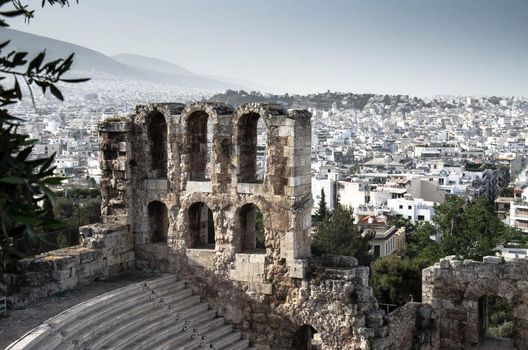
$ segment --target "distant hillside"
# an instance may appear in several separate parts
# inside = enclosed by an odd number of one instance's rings
[[[79,72],[92,72],[89,76],[96,80],[99,72],[106,77],[112,77],[118,79],[147,81],[162,84],[217,91],[223,91],[227,89],[247,89],[246,86],[200,76],[174,64],[160,60],[133,55],[118,55],[119,61],[94,50],[70,43],[11,29],[1,29],[0,34],[0,42],[11,40],[10,45],[4,49],[5,51],[14,50],[29,52],[31,56],[45,49],[49,60],[65,57],[71,53],[75,52],[75,58],[70,75],[75,75]]]
[[[312,107],[329,110],[335,102],[347,101],[347,107],[362,110],[367,104],[370,99],[375,96],[384,100],[385,96],[370,94],[336,93],[329,92],[316,94],[304,95],[292,95],[286,94],[282,95],[272,94],[263,94],[253,92],[228,90],[210,97],[210,101],[218,101],[227,103],[236,106],[246,103],[253,102],[268,102],[279,103],[283,105],[287,108],[308,108]],[[396,105],[399,100],[399,96],[393,96],[393,100],[396,99]],[[390,102],[391,98],[386,96]]]
[[[214,81],[220,81],[231,85],[232,86],[244,87],[245,90],[256,90],[270,92],[277,92],[282,90],[275,87],[264,86],[248,80],[200,74],[195,73],[173,63],[159,59],[140,55],[125,53],[111,56],[113,59],[119,62],[133,67],[166,74],[173,74],[181,76],[189,76],[203,78]]]
[[[166,73],[178,75],[197,76],[197,74],[190,71],[182,67],[170,62],[155,58],[132,54],[125,54],[127,53],[111,56],[112,59],[126,65],[139,68],[145,69],[156,72],[161,73]]]

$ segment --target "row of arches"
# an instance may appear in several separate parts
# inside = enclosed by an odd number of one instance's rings
[[[267,128],[263,119],[258,113],[251,112],[243,115],[239,118],[237,125],[237,143],[239,147],[239,182],[262,182],[265,170],[265,150],[267,143]],[[188,172],[190,181],[210,181],[212,168],[212,142],[213,130],[208,113],[202,110],[191,113],[187,118],[185,136],[188,158]],[[150,148],[150,168],[155,178],[167,178],[167,123],[162,113],[155,111],[147,119],[147,131]]]
[[[237,252],[253,252],[265,249],[265,233],[263,215],[257,205],[249,203],[244,205],[237,210],[237,218],[235,226],[235,232]],[[216,243],[215,224],[212,210],[203,202],[196,202],[191,205],[187,211],[188,219],[188,230],[190,238],[188,248],[214,249]],[[169,224],[168,219],[168,213],[166,205],[159,201],[151,201],[148,206],[148,234],[150,243],[161,243],[167,241]]]

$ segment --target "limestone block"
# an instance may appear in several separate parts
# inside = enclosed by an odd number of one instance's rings
[[[216,254],[215,250],[209,249],[187,249],[186,254],[188,261],[189,265],[202,267],[208,269],[214,269],[214,263]]]
[[[210,181],[187,181],[186,187],[186,191],[187,193],[198,192],[211,193],[212,191],[212,185]]]
[[[168,180],[164,179],[145,179],[143,182],[143,188],[147,190],[156,191],[167,191],[168,187]]]

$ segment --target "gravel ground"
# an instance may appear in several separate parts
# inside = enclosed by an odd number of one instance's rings
[[[22,309],[12,310],[8,310],[7,316],[0,316],[0,349],[3,349],[32,329],[57,314],[82,302],[107,292],[126,286],[130,284],[157,277],[156,275],[138,272],[127,272],[102,281],[95,281],[88,285],[78,288],[58,293],[54,295],[41,300],[37,303]]]

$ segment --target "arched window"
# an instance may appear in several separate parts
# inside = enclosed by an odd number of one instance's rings
[[[249,113],[242,116],[239,120],[238,125],[238,144],[240,152],[239,161],[239,182],[263,182],[265,167],[265,152],[267,141],[267,129],[263,119],[256,113]]]
[[[211,157],[212,127],[211,123],[208,123],[208,114],[202,111],[197,111],[188,116],[187,127],[186,131],[188,150],[188,162],[189,180],[194,181],[204,181],[210,179],[211,166],[210,165]]]
[[[297,331],[294,335],[293,344],[293,349],[298,350],[321,350],[321,342],[319,334],[312,326],[308,325],[302,325]]]
[[[258,207],[250,203],[241,207],[239,214],[240,231],[238,236],[240,237],[240,245],[239,252],[255,252],[265,249],[265,235],[263,217],[262,213]]]
[[[167,242],[168,225],[169,227],[167,209],[164,203],[158,201],[154,201],[148,204],[148,222],[149,242],[154,243]]]
[[[160,112],[156,112],[148,118],[148,137],[150,148],[151,169],[155,178],[167,178],[167,125],[164,117]]]
[[[204,203],[198,202],[190,206],[188,213],[189,216],[190,248],[205,248],[214,249],[215,245],[215,229],[212,210]]]

